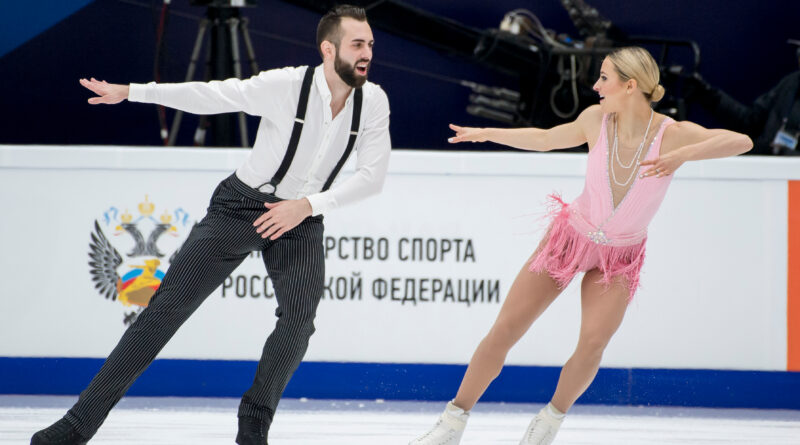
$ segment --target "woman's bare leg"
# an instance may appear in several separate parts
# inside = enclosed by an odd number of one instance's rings
[[[597,374],[604,350],[621,323],[628,305],[629,292],[627,282],[621,277],[608,286],[598,282],[602,277],[602,273],[595,268],[584,275],[582,283],[582,295],[581,300],[582,310],[580,334],[576,350],[562,369],[556,390],[552,400],[553,406],[563,413],[567,412],[578,398],[589,386]]]
[[[531,325],[561,292],[556,282],[546,273],[537,273],[528,271],[528,262],[526,262],[514,282],[495,322],[490,331],[478,346],[471,360],[454,401],[455,406],[467,411],[473,407],[489,385],[500,373],[508,351],[518,341]]]

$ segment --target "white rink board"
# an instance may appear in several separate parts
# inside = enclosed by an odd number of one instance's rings
[[[326,236],[346,239],[343,260],[335,249],[328,253],[327,277],[349,283],[355,272],[362,281],[361,299],[336,299],[336,288],[322,300],[306,361],[409,363],[466,363],[494,319],[514,277],[542,235],[545,195],[557,190],[569,201],[581,193],[586,155],[567,154],[394,151],[383,194],[326,215]],[[136,206],[148,196],[157,219],[166,209],[176,225],[176,236],[163,235],[157,243],[166,260],[186,235],[192,223],[202,217],[213,189],[247,156],[247,150],[158,148],[1,146],[0,151],[0,205],[4,211],[0,228],[0,305],[0,357],[106,357],[125,329],[122,317],[133,309],[99,295],[91,280],[88,252],[95,219],[122,257],[134,246],[128,234],[113,235],[121,213],[141,216]],[[620,329],[604,356],[604,366],[616,367],[786,370],[787,179],[796,179],[800,171],[798,160],[753,157],[710,161],[681,168],[651,228],[642,285]],[[258,360],[264,340],[274,325],[275,299],[257,295],[265,273],[260,258],[252,257],[232,274],[248,284],[247,295],[238,297],[236,285],[215,291],[165,348],[160,358]],[[577,281],[557,300],[509,355],[508,364],[554,366],[564,364],[577,339],[580,310]],[[398,299],[405,295],[405,280],[475,280],[500,284],[491,302],[467,304],[437,296],[436,301],[393,301],[390,295],[378,300],[373,294],[375,280],[399,279]],[[442,261],[402,261],[399,246],[410,247],[414,238],[461,241],[461,257],[449,252]],[[388,254],[385,260],[352,259],[355,238],[387,239]],[[119,266],[121,275],[146,258],[138,258]],[[154,223],[140,220],[141,232],[148,233]]]

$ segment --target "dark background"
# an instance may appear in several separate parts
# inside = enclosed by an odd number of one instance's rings
[[[162,145],[155,105],[88,106],[86,100],[91,94],[78,85],[78,78],[91,76],[117,83],[153,81],[157,18],[163,2],[147,0],[75,0],[75,13],[54,19],[46,5],[55,0],[32,0],[28,2],[3,2],[0,21],[0,44],[13,47],[0,57],[0,144],[77,144]],[[587,0],[625,33],[694,40],[701,46],[702,61],[699,71],[711,84],[748,103],[799,67],[794,48],[785,43],[788,38],[800,39],[800,1],[661,0],[643,1]],[[447,148],[448,122],[482,126],[500,125],[465,113],[469,91],[456,82],[463,79],[493,85],[516,88],[515,80],[466,60],[443,54],[373,28],[376,43],[370,80],[381,85],[389,96],[392,112],[391,134],[395,148]],[[319,14],[276,0],[258,0],[258,6],[241,10],[248,19],[260,69],[321,63],[313,41]],[[559,1],[407,0],[406,3],[480,30],[497,27],[506,12],[520,7],[536,13],[545,27],[578,39],[579,35]],[[173,0],[165,37],[166,49],[161,81],[183,81],[200,19],[206,8],[189,5],[189,0]],[[191,146],[191,133],[198,120],[186,117],[177,143]],[[715,126],[714,120],[697,108],[690,109],[689,118],[707,126]],[[50,18],[55,23],[40,32],[33,32],[33,17]],[[14,35],[35,34],[16,44]]]

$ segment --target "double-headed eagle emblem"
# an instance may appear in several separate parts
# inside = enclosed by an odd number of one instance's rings
[[[89,262],[91,278],[97,291],[108,300],[118,300],[126,307],[134,306],[138,309],[125,315],[125,323],[129,324],[133,322],[140,311],[147,305],[163,279],[164,273],[159,267],[166,254],[159,249],[158,242],[162,235],[167,234],[178,237],[178,227],[172,223],[174,217],[166,211],[157,219],[153,217],[155,206],[145,195],[145,201],[137,205],[140,215],[136,220],[127,210],[118,217],[118,224],[114,225],[118,212],[113,206],[104,215],[105,226],[114,227],[114,236],[127,236],[129,245],[132,241],[133,246],[125,255],[131,264],[121,274],[118,270],[126,261],[104,232],[98,219],[94,223],[94,230],[90,236]],[[181,208],[174,212],[179,225],[187,225],[188,215]],[[176,248],[167,262],[171,263],[177,252]],[[146,239],[143,233],[148,233]]]

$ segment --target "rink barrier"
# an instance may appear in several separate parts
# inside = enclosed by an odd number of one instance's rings
[[[339,248],[325,263],[329,279],[315,338],[287,394],[294,397],[421,399],[437,400],[451,397],[464,367],[440,364],[467,360],[484,331],[474,326],[489,326],[515,273],[506,263],[524,261],[537,239],[531,231],[533,215],[519,213],[542,208],[540,198],[557,189],[572,197],[582,190],[586,156],[574,153],[444,152],[395,151],[383,194],[326,219],[326,232]],[[647,279],[605,357],[606,368],[581,402],[716,406],[795,407],[800,399],[797,377],[800,366],[800,158],[750,156],[690,163],[681,168],[649,237]],[[117,269],[121,274],[142,265],[129,251],[134,239],[116,234],[116,225],[139,214],[151,232],[156,217],[173,215],[180,236],[160,238],[167,259],[203,212],[214,185],[241,164],[248,154],[247,150],[61,146],[0,146],[0,201],[6,217],[0,225],[0,273],[5,289],[0,295],[0,394],[77,394],[97,370],[136,309],[98,292],[91,274],[92,239],[98,223],[126,259]],[[266,284],[262,260],[249,257],[236,272],[236,287],[219,288],[167,346],[149,374],[165,382],[136,384],[133,394],[239,396],[246,386],[226,387],[226,381],[245,386],[252,380],[252,353],[263,347],[264,317],[277,305]],[[526,353],[510,356],[507,370],[485,397],[505,401],[544,401],[552,392],[557,368],[540,367],[561,364],[576,339],[569,335],[548,335],[546,343],[528,336],[517,347]],[[471,262],[451,257],[407,261],[398,252],[401,241],[432,241],[444,253],[444,241],[467,240],[476,246]],[[549,334],[580,319],[576,282],[533,328]],[[366,238],[387,240],[395,251],[378,261],[342,256],[341,248]],[[423,286],[432,282],[462,284],[470,276],[482,292],[433,303]],[[490,231],[480,218],[464,217],[476,202],[497,215]],[[57,222],[30,212],[31,201],[57,216]],[[705,246],[686,258],[687,246]],[[250,284],[239,294],[239,279]],[[436,347],[432,338],[448,342]]]
[[[800,372],[682,369],[640,369],[602,368],[588,390],[577,402],[583,404],[714,407],[724,408],[800,409]],[[330,399],[447,400],[452,398],[466,369],[465,365],[403,364],[303,362],[293,376],[284,394],[288,398]],[[240,397],[251,383],[257,365],[255,361],[191,360],[161,359],[155,361],[130,388],[128,396],[219,397]],[[104,363],[102,359],[86,358],[29,358],[1,357],[0,362],[0,394],[78,395]],[[560,370],[556,367],[506,366],[484,395],[483,401],[519,403],[544,403],[552,396]]]

